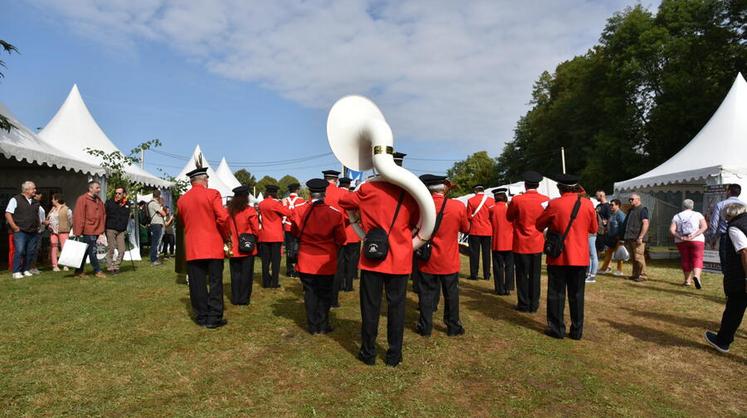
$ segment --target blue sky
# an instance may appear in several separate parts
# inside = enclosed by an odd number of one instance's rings
[[[225,156],[234,170],[244,166],[257,176],[292,174],[304,180],[318,175],[321,169],[340,166],[332,156],[313,158],[301,164],[267,166],[252,164],[321,154],[329,151],[325,131],[327,111],[337,97],[353,93],[368,95],[380,105],[394,131],[396,148],[415,158],[405,162],[417,175],[425,172],[444,173],[453,162],[481,149],[498,156],[504,142],[511,139],[514,123],[526,111],[533,81],[544,70],[589,48],[596,41],[607,17],[634,2],[622,0],[600,1],[579,0],[506,2],[358,1],[253,2],[230,0],[203,2],[156,0],[32,0],[5,2],[0,20],[0,37],[16,45],[22,54],[4,57],[8,67],[0,86],[0,98],[29,128],[43,127],[63,102],[73,83],[77,83],[89,109],[112,141],[125,151],[150,138],[160,138],[163,151],[187,157],[198,143],[211,161]],[[145,168],[158,175],[160,169],[175,175],[185,161],[149,152]]]

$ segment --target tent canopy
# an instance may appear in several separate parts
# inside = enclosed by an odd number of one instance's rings
[[[103,162],[101,158],[88,154],[85,148],[100,150],[109,153],[117,151],[121,151],[113,144],[94,119],[83,100],[76,84],[72,88],[65,101],[54,116],[38,134],[39,138],[49,146],[59,149],[64,149],[79,160],[85,161],[91,164],[99,165]],[[138,166],[132,165],[125,168],[126,174],[135,181],[151,187],[170,187],[171,183],[155,176]]]
[[[747,153],[747,83],[741,74],[739,73],[724,100],[710,119],[695,137],[683,148],[671,158],[652,170],[635,178],[615,183],[614,188],[616,192],[622,192],[670,185],[705,184],[709,178],[720,177],[747,177],[747,162],[744,157]]]
[[[233,189],[242,185],[234,175],[224,156],[216,170],[217,175],[223,183]]]
[[[195,160],[201,159],[203,167],[208,167],[207,173],[209,178],[209,188],[218,190],[223,198],[229,197],[233,196],[233,188],[227,185],[222,181],[220,176],[210,167],[208,160],[204,156],[198,143],[193,153],[193,157],[189,160],[187,162],[182,170],[176,177],[178,179],[190,180],[185,174],[197,168]],[[189,185],[188,189],[192,187]]]
[[[46,143],[12,115],[5,105],[0,104],[0,113],[9,119],[15,127],[10,132],[0,129],[0,153],[8,159],[12,158],[20,162],[24,160],[29,163],[77,172],[84,174],[101,176],[106,172],[99,166],[78,158]]]

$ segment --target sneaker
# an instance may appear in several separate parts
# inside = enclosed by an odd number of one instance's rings
[[[58,266],[54,266],[52,270],[54,272],[60,272],[61,270]]]
[[[729,346],[720,345],[717,341],[717,333],[710,331],[706,331],[704,334],[704,338],[707,343],[711,346],[718,351],[722,353],[729,353]]]
[[[21,273],[26,277],[30,277],[34,275],[29,271],[28,270]]]
[[[34,268],[30,270],[30,274],[31,273],[34,275],[40,275],[41,273],[41,272],[38,268]]]
[[[595,276],[587,276],[586,280],[584,281],[587,283],[596,283],[596,281]]]
[[[15,272],[17,273],[12,273],[12,279],[21,279],[25,276],[20,272]]]
[[[158,261],[155,261],[150,264],[153,266],[158,266],[162,265],[162,262]]]
[[[695,285],[696,289],[700,289],[702,288],[702,284],[700,278],[698,277],[693,277],[693,281]]]
[[[613,274],[613,276],[617,277],[621,277],[625,275],[624,274],[622,271],[615,271]]]
[[[107,278],[107,275],[105,273],[101,272],[96,272],[95,275],[95,277],[100,278]]]
[[[611,274],[612,272],[612,268],[610,267],[609,266],[606,270],[602,271],[603,270],[599,270],[598,269],[597,274]]]
[[[63,269],[63,271],[67,271],[66,272],[70,270],[67,266],[64,266]]]

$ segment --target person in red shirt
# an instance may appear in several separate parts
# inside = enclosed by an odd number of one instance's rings
[[[195,314],[195,323],[211,329],[220,327],[228,323],[223,317],[223,291],[224,245],[230,241],[229,216],[222,204],[222,198],[217,190],[208,188],[207,167],[194,169],[187,174],[193,187],[177,200],[178,215],[184,226],[184,242],[191,304]]]
[[[325,203],[330,206],[334,207],[339,210],[338,200],[342,194],[342,190],[337,186],[337,183],[340,172],[335,170],[325,170],[321,172],[323,173],[324,180],[328,182],[328,185],[325,191]]]
[[[306,184],[311,194],[311,204],[302,206],[295,210],[291,216],[292,224],[292,233],[299,239],[299,248],[297,269],[304,288],[304,300],[307,316],[308,331],[312,334],[325,334],[333,331],[333,327],[329,323],[329,312],[332,302],[332,294],[334,278],[338,266],[337,258],[339,249],[344,245],[346,239],[343,215],[340,211],[324,203],[324,194],[328,184],[324,179],[310,179]]]
[[[469,229],[469,222],[465,206],[460,202],[446,198],[447,180],[445,176],[427,174],[420,176],[421,181],[426,185],[431,192],[437,212],[437,219],[435,229],[430,242],[431,253],[427,260],[418,257],[418,269],[421,274],[419,286],[419,304],[420,316],[416,326],[416,332],[424,336],[431,336],[433,325],[432,319],[433,313],[438,304],[439,291],[443,291],[445,302],[443,320],[447,327],[447,336],[464,335],[464,329],[459,317],[459,297],[458,278],[460,267],[458,236],[459,232],[466,233]]]
[[[547,312],[548,327],[546,335],[561,339],[565,337],[564,308],[567,288],[571,322],[569,337],[580,341],[583,333],[584,309],[584,295],[586,271],[590,262],[588,235],[597,233],[598,223],[595,208],[589,199],[582,198],[579,193],[579,176],[562,174],[556,177],[561,197],[551,200],[542,214],[536,221],[536,231],[543,231],[547,229],[562,234],[571,225],[565,238],[562,253],[556,258],[547,257],[548,285]],[[578,204],[577,216],[571,221],[572,213]]]
[[[340,198],[339,203],[344,210],[360,211],[360,221],[364,231],[369,232],[378,227],[388,233],[389,250],[384,260],[368,259],[364,250],[358,264],[361,270],[360,291],[362,326],[362,345],[358,356],[360,360],[369,365],[375,364],[376,352],[376,338],[378,330],[382,290],[386,291],[387,305],[387,337],[389,345],[385,361],[387,365],[395,367],[401,362],[405,312],[405,296],[408,277],[412,270],[413,258],[412,232],[419,222],[419,209],[415,200],[404,190],[398,186],[382,181],[373,180],[362,184],[357,191],[345,195]]]
[[[296,238],[291,233],[291,220],[287,217],[283,217],[282,221],[284,229],[285,248],[286,260],[286,276],[291,277],[297,277],[295,266],[298,250],[298,243]],[[296,209],[295,208],[305,204],[305,200],[297,194],[300,187],[300,183],[293,183],[288,186],[289,195],[282,200],[282,205],[292,212]]]
[[[505,217],[514,225],[514,232],[512,248],[516,276],[517,298],[518,302],[516,307],[517,311],[534,313],[538,310],[541,291],[540,286],[541,260],[544,243],[543,233],[538,231],[535,226],[537,218],[543,213],[545,205],[549,198],[536,191],[544,177],[538,173],[531,170],[523,174],[526,192],[512,198]]]
[[[491,275],[490,270],[490,255],[492,231],[490,220],[490,211],[495,203],[493,198],[484,193],[484,186],[478,184],[473,187],[475,195],[468,200],[467,205],[467,209],[470,221],[470,229],[468,233],[468,241],[470,252],[469,262],[470,266],[470,280],[477,280],[481,253],[482,251],[483,271],[483,276],[485,280],[489,280]]]
[[[339,281],[340,285],[339,290],[347,292],[353,291],[353,283],[354,279],[357,274],[357,266],[360,255],[360,242],[362,241],[349,222],[347,214],[343,213],[346,223],[346,240],[345,244],[341,249],[338,259],[338,263],[337,274],[340,276]],[[352,192],[349,189],[352,179],[345,177],[339,178],[339,187],[342,191],[341,195]]]
[[[228,204],[228,208],[232,247],[232,255],[229,260],[229,264],[231,276],[231,304],[236,305],[249,305],[251,296],[253,281],[254,258],[258,251],[256,245],[259,229],[258,216],[256,210],[248,204],[249,186],[241,186],[233,189],[234,196]],[[254,248],[249,252],[242,252],[239,247],[239,238],[241,234],[249,234],[254,236]]]
[[[513,225],[507,218],[508,203],[507,188],[497,188],[493,190],[495,205],[490,212],[490,219],[493,230],[492,239],[492,253],[494,284],[495,293],[499,295],[509,295],[514,288],[514,265],[512,249],[513,243]]]
[[[281,248],[284,238],[282,219],[291,215],[291,211],[283,205],[277,198],[278,186],[274,185],[267,185],[265,188],[265,197],[258,207],[261,218],[261,227],[259,235],[260,249],[260,253],[262,264],[262,288],[279,288],[279,273],[281,253]]]

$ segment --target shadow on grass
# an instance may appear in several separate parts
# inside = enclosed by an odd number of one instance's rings
[[[536,331],[539,333],[544,333],[544,325],[535,321],[529,314],[517,312],[514,308],[514,304],[505,298],[494,294],[493,290],[474,285],[469,282],[460,281],[460,295],[469,298],[459,303],[472,310],[477,311],[490,318],[496,320],[504,320],[525,328]]]
[[[723,305],[725,301],[723,297],[716,296],[708,294],[695,290],[686,290],[686,287],[677,285],[680,290],[649,286],[645,288],[652,291],[666,293],[679,296],[685,296],[703,299],[712,302]],[[671,284],[673,283],[670,282],[654,279],[647,279],[648,282]],[[629,282],[630,286],[642,287],[640,284],[633,282]],[[643,285],[645,287],[645,281]]]
[[[715,321],[710,321],[699,318],[680,316],[678,316],[666,313],[644,311],[623,307],[621,309],[628,311],[631,315],[651,320],[655,320],[678,325],[684,327],[690,328],[711,329],[718,329],[720,325]]]

